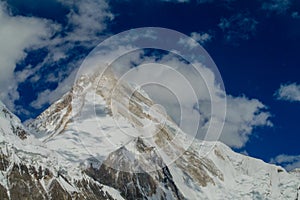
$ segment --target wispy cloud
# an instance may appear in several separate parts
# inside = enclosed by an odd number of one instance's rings
[[[275,96],[277,100],[283,100],[292,102],[299,101],[300,101],[300,85],[296,83],[292,83],[290,84],[282,84],[278,90],[274,93],[274,97]]]
[[[212,40],[212,36],[208,33],[201,32],[201,33],[196,32],[192,32],[190,35],[190,38],[180,38],[179,42],[177,43],[184,45],[184,46],[189,48],[192,49],[198,46],[197,42],[203,45]]]
[[[201,44],[203,44],[209,41],[211,41],[212,37],[210,34],[206,33],[201,33],[193,32],[192,31],[191,36],[193,39]]]
[[[240,40],[247,40],[251,38],[255,34],[258,21],[252,17],[250,17],[247,13],[245,14],[239,13],[237,14],[232,16],[228,18],[221,18],[219,25],[218,23],[219,28],[223,31],[225,40],[234,44],[238,42]]]
[[[274,12],[278,14],[286,13],[286,11],[290,8],[291,4],[291,0],[270,0],[268,1],[263,3],[261,8],[264,10]]]
[[[296,168],[300,168],[300,155],[290,155],[283,154],[276,156],[277,157],[271,159],[270,162],[271,163],[280,165],[287,169],[289,171],[290,171]]]

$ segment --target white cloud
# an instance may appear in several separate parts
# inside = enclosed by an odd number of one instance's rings
[[[239,153],[246,156],[249,156],[249,153],[245,150],[241,151]]]
[[[65,39],[70,41],[77,42],[84,42],[84,44],[92,46],[99,42],[104,38],[100,37],[103,32],[107,27],[107,22],[112,20],[114,16],[109,10],[109,6],[107,2],[103,0],[80,0],[76,1],[70,0],[60,0],[63,4],[69,7],[70,11],[67,16],[68,20],[68,28],[73,29],[70,31]]]
[[[16,108],[14,101],[19,99],[18,86],[21,82],[28,81],[42,85],[48,82],[57,82],[59,86],[64,79],[68,79],[69,73],[79,67],[80,63],[84,58],[84,55],[79,54],[68,63],[65,63],[64,69],[60,66],[53,68],[47,78],[42,78],[41,69],[45,70],[44,68],[52,64],[61,63],[60,61],[69,57],[68,52],[76,47],[80,46],[88,49],[94,47],[106,37],[103,33],[107,27],[107,22],[113,19],[113,15],[110,12],[108,3],[104,0],[81,0],[77,1],[67,0],[59,0],[63,5],[69,9],[69,14],[66,16],[67,22],[66,26],[54,23],[53,21],[35,17],[13,16],[9,11],[9,7],[6,3],[0,2],[0,67],[1,71],[0,76],[0,99],[13,111],[20,114],[20,112],[25,113],[24,109]],[[42,62],[34,65],[25,67],[22,71],[14,72],[17,63],[23,60],[27,55],[26,51],[35,50],[33,49],[46,48],[48,53]],[[39,99],[32,103],[36,108],[47,102],[51,103],[57,99],[51,98],[46,102],[46,99],[42,100],[46,93],[50,96],[54,96],[58,98],[58,94],[62,94],[66,91],[58,86],[57,89],[44,91],[42,94],[38,95]]]
[[[259,23],[252,17],[250,17],[248,13],[239,13],[235,15],[234,15],[229,18],[221,18],[219,25],[218,23],[219,28],[221,28],[224,33],[225,41],[234,43],[238,41],[239,40],[249,40],[251,36],[255,35],[257,24]]]
[[[192,31],[191,36],[193,39],[201,44],[203,44],[211,40],[212,38],[212,37],[210,34],[206,33],[201,33],[193,32]]]
[[[278,13],[278,14],[283,13],[284,13],[290,8],[291,4],[291,0],[270,0],[268,1],[263,3],[262,5],[262,9],[265,10]]]
[[[37,70],[46,63],[52,63],[68,57],[65,52],[77,46],[83,46],[87,48],[92,48],[108,36],[103,34],[107,27],[107,22],[113,19],[113,16],[109,9],[108,3],[104,0],[81,0],[77,1],[67,0],[59,0],[62,3],[70,9],[68,16],[67,14],[68,23],[66,27],[62,27],[66,30],[66,37],[59,36],[48,42],[47,47],[50,51],[43,63],[36,67]],[[65,70],[56,69],[57,71],[55,74],[51,73],[46,77],[46,82],[58,82],[58,86],[56,89],[52,90],[47,89],[38,95],[37,99],[30,104],[33,108],[39,109],[44,105],[51,104],[59,98],[72,87],[75,77],[75,73],[80,66],[80,64],[84,58],[82,54],[77,57],[67,64],[67,69]]]
[[[189,48],[192,49],[198,46],[198,42],[199,43],[202,45],[206,44],[207,42],[211,41],[212,37],[210,34],[206,33],[201,33],[193,32],[190,34],[190,38],[180,38],[179,42],[177,43],[184,45],[184,46]]]
[[[292,102],[296,101],[300,101],[300,85],[296,83],[293,83],[289,84],[282,84],[279,89],[275,92],[274,96],[279,100],[284,100]]]
[[[234,97],[230,95],[227,95],[227,112],[226,119],[223,131],[220,140],[232,147],[239,148],[244,147],[253,133],[253,128],[261,126],[273,126],[269,119],[272,116],[266,110],[266,106],[256,99],[249,99],[245,96],[239,97]]]
[[[54,24],[49,21],[32,17],[12,16],[9,11],[6,3],[0,2],[0,70],[1,70],[0,77],[0,98],[10,109],[14,111],[14,101],[19,98],[19,94],[17,90],[18,85],[18,81],[15,76],[14,71],[17,63],[21,60],[27,56],[25,50],[39,46],[42,42],[52,36],[55,28]],[[19,76],[22,81],[25,77]],[[24,73],[28,73],[27,69]]]
[[[112,20],[114,17],[110,10],[108,3],[104,0],[80,0],[76,1],[68,0],[58,0],[70,10],[66,17],[67,19],[67,25],[62,27],[61,26],[61,30],[57,30],[57,33],[64,32],[64,34],[59,34],[54,38],[44,43],[44,45],[49,51],[48,55],[40,66],[36,66],[37,69],[48,63],[53,63],[68,57],[67,52],[71,50],[75,47],[81,46],[89,49],[94,47],[104,40],[109,35],[103,34],[107,27],[107,23]],[[78,55],[78,59],[82,60],[85,58],[81,55]],[[74,60],[75,64],[79,60]],[[71,61],[70,65],[75,65]]]
[[[277,157],[271,159],[270,162],[271,163],[281,165],[289,171],[290,171],[296,168],[300,168],[300,155],[288,155],[283,154],[276,156]]]

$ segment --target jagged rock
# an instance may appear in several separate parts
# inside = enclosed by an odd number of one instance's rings
[[[0,184],[0,199],[3,200],[9,200],[7,193],[7,189]]]
[[[51,192],[49,192],[51,199],[57,199],[66,200],[70,200],[72,199],[70,194],[64,190],[58,182],[54,179],[50,184],[49,191]]]
[[[10,195],[11,199],[25,199],[23,200],[30,199],[35,200],[46,199],[47,197],[46,192],[40,183],[33,178],[29,173],[27,166],[22,164],[19,166],[15,164],[14,165],[11,172],[10,172],[8,180],[9,186]]]
[[[2,171],[6,170],[9,164],[8,157],[3,154],[0,153],[0,170]]]

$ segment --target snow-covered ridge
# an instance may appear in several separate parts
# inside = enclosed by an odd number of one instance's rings
[[[30,134],[26,127],[23,126],[18,118],[13,114],[0,102],[0,199],[9,199],[13,200],[18,199],[77,199],[123,199],[117,191],[110,187],[99,183],[95,181],[91,178],[83,174],[80,178],[76,177],[70,177],[66,172],[66,167],[63,162],[64,158],[56,152],[47,148],[43,142],[35,138],[33,134]],[[18,134],[17,128],[26,131],[26,137],[20,137]],[[110,195],[107,191],[108,191],[112,194]]]
[[[78,79],[71,91],[66,94],[51,106],[26,128],[21,124],[19,119],[8,111],[13,117],[3,111],[4,106],[0,103],[0,135],[2,143],[0,143],[2,160],[0,164],[0,183],[7,191],[9,197],[11,189],[8,178],[12,172],[16,173],[17,169],[34,167],[29,179],[38,182],[36,186],[44,198],[53,198],[49,193],[56,191],[73,199],[79,199],[80,194],[83,199],[106,199],[110,198],[121,199],[255,199],[296,199],[299,191],[300,181],[298,173],[288,173],[281,167],[264,163],[263,161],[233,152],[230,148],[219,142],[212,142],[193,140],[179,129],[174,122],[159,109],[151,109],[155,103],[142,91],[136,90],[133,86],[123,83],[115,87],[117,82],[112,72],[108,71],[101,77],[96,73],[92,76],[83,76]],[[26,138],[21,139],[14,132],[11,124],[22,128],[28,133]],[[35,176],[35,171],[39,175],[39,167],[41,175]]]

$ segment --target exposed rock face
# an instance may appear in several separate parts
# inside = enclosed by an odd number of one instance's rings
[[[1,169],[1,174],[6,174],[7,178],[7,183],[6,181],[7,188],[0,184],[0,199],[13,199],[11,200],[18,199],[38,200],[45,199],[51,199],[55,200],[60,199],[64,200],[79,199],[77,200],[86,199],[99,199],[103,200],[109,199],[113,199],[109,194],[102,190],[102,186],[91,180],[82,179],[82,180],[74,182],[74,186],[76,187],[77,191],[68,191],[62,183],[61,179],[65,179],[65,181],[69,181],[63,177],[59,175],[55,177],[47,168],[43,170],[40,166],[38,170],[34,166],[29,166],[29,167],[24,164],[18,164],[9,163],[10,168]]]
[[[0,154],[0,169],[1,171],[5,171],[7,168],[9,164],[9,162],[7,156],[6,156],[2,154]]]
[[[45,199],[46,197],[46,193],[41,184],[33,178],[32,178],[26,165],[21,165],[19,166],[15,164],[14,165],[11,171],[8,175],[8,185],[10,196],[13,199]]]
[[[0,148],[0,200],[16,200],[20,199],[29,200],[54,199],[52,200],[86,199],[99,200],[113,199],[111,195],[102,189],[104,187],[99,183],[94,181],[88,177],[75,180],[70,177],[64,177],[64,171],[60,169],[56,170],[48,156],[53,152],[49,151],[43,147],[42,143],[41,143],[27,133],[26,128],[21,124],[19,119],[6,109],[0,101],[0,109],[3,109],[0,113]],[[25,131],[28,137],[21,137],[17,132]]]
[[[71,200],[71,195],[62,188],[59,183],[55,180],[53,180],[50,185],[49,187],[50,189],[50,195],[52,199],[56,199]]]
[[[21,124],[20,126],[20,120],[9,111],[6,107],[2,106],[1,106],[2,102],[0,105],[1,107],[2,107],[0,111],[4,117],[10,120],[10,125],[13,132],[16,135],[21,139],[23,140],[27,138],[28,133],[25,130]]]
[[[7,200],[9,199],[6,188],[1,185],[0,186],[0,199]]]
[[[91,166],[85,171],[87,175],[91,176],[95,180],[105,185],[107,185],[117,189],[120,191],[122,196],[126,199],[146,199],[150,197],[156,196],[160,199],[165,199],[168,192],[172,194],[174,199],[184,199],[183,195],[181,194],[173,180],[172,176],[167,166],[165,166],[162,159],[155,153],[154,149],[151,149],[153,157],[141,158],[141,157],[134,159],[134,162],[130,156],[130,152],[126,147],[122,147],[114,152],[112,152],[100,167],[99,169],[95,168]],[[149,151],[149,147],[143,143],[142,139],[138,138],[134,143],[138,147],[137,149],[141,152]],[[147,166],[148,167],[143,159],[156,160],[155,162],[150,162],[156,166],[157,170],[151,171],[147,171]],[[127,166],[121,168],[124,170],[118,170],[117,166],[121,166]],[[132,168],[138,168],[139,168],[138,172],[131,172],[138,170]],[[110,166],[114,166],[113,168]],[[145,167],[146,169],[142,169]]]
[[[64,95],[61,99],[61,100],[57,101],[55,105],[51,106],[44,112],[39,116],[36,118],[37,119],[30,124],[29,123],[29,127],[33,133],[37,132],[41,133],[41,132],[48,136],[53,138],[54,134],[58,134],[62,132],[65,128],[70,117],[72,111],[72,107],[71,103],[72,99],[72,92],[68,92],[68,93]],[[49,129],[49,123],[54,126],[50,127]],[[39,137],[42,135],[36,135]]]

